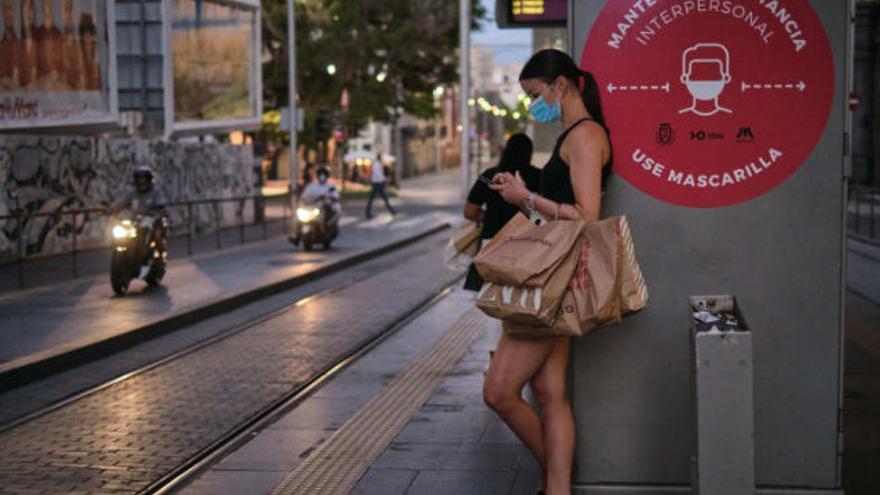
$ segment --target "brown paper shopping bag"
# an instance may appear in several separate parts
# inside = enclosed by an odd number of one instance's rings
[[[552,325],[558,314],[558,309],[573,273],[576,268],[579,252],[575,243],[560,263],[547,278],[546,283],[541,287],[536,287],[505,285],[488,282],[484,283],[477,299],[476,305],[488,315],[500,319],[530,325]]]
[[[452,243],[457,252],[473,258],[477,253],[479,249],[479,240],[481,232],[481,226],[475,222],[469,221],[465,221],[455,228],[452,237]]]
[[[629,226],[625,216],[620,216],[620,228],[623,254],[621,272],[621,310],[624,315],[638,311],[646,307],[649,296],[647,285],[635,256],[635,248]]]
[[[576,267],[558,307],[556,320],[551,325],[532,325],[525,322],[505,319],[503,323],[504,331],[513,335],[533,337],[540,336],[580,336],[604,325],[619,322],[621,317],[621,300],[620,295],[622,248],[619,216],[587,224],[585,228]]]
[[[467,269],[480,248],[480,242],[481,226],[475,222],[467,221],[462,223],[454,229],[452,235],[444,248],[443,259],[445,266],[451,270],[459,271]]]
[[[571,250],[584,228],[584,222],[580,220],[559,220],[548,222],[539,226],[532,223],[523,214],[517,214],[494,236],[492,241],[474,258],[474,263],[483,280],[500,285],[515,286],[542,287]]]

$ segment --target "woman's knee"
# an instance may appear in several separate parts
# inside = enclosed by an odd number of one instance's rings
[[[564,406],[568,401],[564,385],[551,385],[532,383],[532,391],[535,399],[544,411],[555,407]]]
[[[488,380],[484,383],[483,390],[483,400],[488,407],[498,412],[501,412],[509,408],[518,398],[517,393],[513,390],[498,383]]]

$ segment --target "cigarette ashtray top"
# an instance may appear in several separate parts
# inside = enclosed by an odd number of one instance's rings
[[[717,333],[728,332],[744,332],[749,331],[748,327],[738,305],[735,297],[731,295],[702,295],[689,297],[692,319],[692,325],[696,333],[707,332]]]

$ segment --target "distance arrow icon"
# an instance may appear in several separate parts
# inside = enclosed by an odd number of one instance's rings
[[[745,92],[749,90],[792,90],[796,89],[800,92],[804,92],[806,88],[806,84],[802,81],[795,83],[750,83],[743,81],[741,87],[741,92]]]
[[[629,85],[615,85],[610,82],[606,88],[610,95],[611,94],[616,91],[663,91],[669,94],[670,90],[670,82],[661,85],[657,84]]]

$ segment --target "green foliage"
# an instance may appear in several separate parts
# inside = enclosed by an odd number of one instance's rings
[[[306,128],[300,137],[307,143],[314,142],[327,132],[326,123],[316,122],[319,108],[329,113],[332,123],[343,123],[354,131],[371,120],[391,123],[403,112],[428,119],[436,114],[432,92],[437,85],[454,85],[458,79],[458,57],[459,31],[458,2],[447,0],[296,0],[297,91],[300,105],[306,112]],[[288,85],[286,0],[263,0],[263,47],[265,56],[263,70],[264,95],[268,109],[287,105]],[[475,30],[486,13],[477,0],[472,0]],[[348,111],[344,113],[339,110],[343,88],[351,95]],[[326,71],[329,64],[336,65],[336,73],[332,75]],[[385,75],[384,81],[376,79],[380,73]]]

